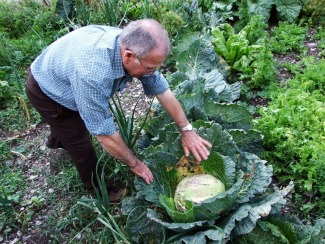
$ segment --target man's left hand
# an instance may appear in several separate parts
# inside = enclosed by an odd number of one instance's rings
[[[207,159],[210,153],[208,148],[212,148],[212,144],[198,135],[198,134],[193,131],[186,131],[182,132],[182,144],[185,155],[187,158],[191,152],[197,162],[200,162]]]

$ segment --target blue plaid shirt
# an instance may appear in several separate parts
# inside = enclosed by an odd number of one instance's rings
[[[105,26],[97,26],[93,25],[80,28],[59,39],[47,47],[35,60],[31,66],[31,71],[35,79],[44,93],[50,98],[69,109],[79,112],[87,127],[90,133],[94,135],[108,135],[113,134],[116,130],[112,115],[109,110],[109,106],[108,102],[115,92],[122,90],[126,86],[126,82],[132,81],[132,77],[127,74],[123,68],[118,38],[122,29]],[[146,75],[140,79],[146,95],[156,95],[165,92],[168,88],[168,84],[163,75],[157,71],[152,75]]]

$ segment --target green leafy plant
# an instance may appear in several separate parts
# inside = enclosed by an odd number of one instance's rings
[[[208,49],[200,49],[202,53],[191,47],[206,43],[202,38],[199,42],[195,38],[187,42],[187,48],[179,43],[179,53],[191,58],[187,60],[187,68],[182,69],[182,63],[178,66],[180,70],[169,77],[172,85],[176,88],[175,93],[182,104],[196,131],[204,138],[208,140],[213,144],[209,159],[197,164],[190,158],[184,158],[181,143],[181,136],[176,125],[167,118],[165,114],[158,107],[156,117],[150,119],[145,129],[153,138],[150,145],[139,155],[152,171],[155,179],[149,186],[136,176],[134,183],[137,190],[137,194],[123,200],[122,210],[124,214],[128,215],[127,226],[138,220],[138,227],[131,230],[133,240],[144,241],[153,238],[168,243],[181,243],[213,241],[222,242],[230,241],[250,233],[258,226],[263,225],[259,221],[274,213],[278,213],[285,202],[285,197],[292,188],[292,184],[281,190],[275,187],[271,190],[269,186],[273,174],[272,167],[253,153],[258,152],[260,133],[252,133],[249,126],[252,119],[251,114],[242,107],[231,102],[238,98],[237,87],[228,85],[221,74],[214,67],[217,57],[201,54],[208,53]],[[190,201],[185,201],[186,211],[178,211],[174,200],[176,187],[181,180],[188,175],[199,174],[209,174],[221,180],[225,187],[225,192],[209,198],[196,205]],[[301,228],[311,229],[315,227],[302,225],[293,230],[296,235]],[[157,237],[155,232],[159,226],[165,230],[162,235]],[[224,101],[220,95],[224,93],[229,95]],[[139,234],[139,229],[146,234],[146,236]],[[303,239],[300,235],[295,240],[299,241]],[[316,233],[321,223],[314,228]],[[305,243],[312,240],[311,234]],[[323,230],[317,234],[323,237]],[[271,232],[275,239],[278,234]],[[149,222],[153,229],[147,228]],[[137,210],[138,215],[131,214]],[[278,229],[286,229],[281,225]]]
[[[181,15],[178,14],[172,11],[169,11],[162,14],[162,23],[164,27],[167,31],[170,37],[172,37],[176,35],[178,33],[179,29],[185,25],[185,23]]]
[[[281,181],[285,181],[289,179],[295,180],[300,193],[309,192],[313,198],[317,199],[320,193],[324,193],[324,187],[322,183],[325,180],[323,172],[324,152],[324,122],[324,91],[324,60],[306,59],[297,64],[292,66],[286,66],[295,74],[294,78],[288,81],[288,87],[280,88],[274,86],[269,95],[272,100],[267,108],[261,108],[261,118],[256,120],[256,128],[260,130],[265,136],[265,144],[267,148],[266,157],[275,167],[277,175]],[[325,209],[319,209],[323,214]]]
[[[250,65],[250,66],[245,69],[240,77],[240,79],[245,81],[250,88],[255,89],[261,89],[266,87],[271,84],[273,84],[276,80],[276,67],[273,55],[271,51],[269,39],[267,34],[265,34],[264,39],[260,40],[260,44],[262,48],[261,51],[253,54],[254,60]]]
[[[127,116],[124,111],[119,97],[116,94],[116,96],[112,98],[112,105],[110,102],[110,110],[111,110],[113,114],[119,129],[119,133],[120,133],[122,138],[126,144],[131,150],[134,149],[134,148],[139,137],[150,112],[150,107],[148,110],[144,119],[139,126],[139,127],[135,132],[135,114],[137,107],[137,106],[140,101],[141,97],[139,98],[132,111],[131,116]]]
[[[272,7],[275,6],[276,8],[276,14],[278,19],[283,21],[287,21],[291,23],[295,21],[299,15],[300,12],[302,7],[301,1],[297,0],[291,0],[287,1],[279,0],[263,0],[253,1],[249,0],[248,3],[250,11],[250,13],[257,15],[261,15],[266,18],[265,19],[267,22],[270,17]]]
[[[215,53],[211,42],[203,36],[193,34],[185,37],[175,49],[178,63],[178,71],[170,75],[169,79],[172,87],[188,116],[193,121],[201,119],[207,121],[212,120],[220,124],[225,128],[229,128],[234,140],[238,141],[238,146],[246,149],[257,154],[261,153],[261,136],[258,131],[251,130],[250,125],[252,118],[252,114],[244,107],[234,103],[240,97],[241,89],[241,82],[236,82],[233,84],[228,84],[224,75],[228,73],[223,64],[219,59]],[[145,131],[155,138],[159,133],[158,128],[162,128],[164,124],[171,123],[170,117],[159,106],[155,106],[157,117],[151,118],[145,126]]]
[[[302,11],[304,16],[309,16],[313,19],[313,23],[315,24],[319,24],[322,26],[324,26],[325,22],[325,1],[323,0],[305,0],[303,6]]]
[[[24,193],[24,178],[22,170],[15,169],[15,171],[6,166],[4,168],[3,165],[0,169],[0,211],[0,231],[6,231],[5,228],[11,228],[14,223],[19,220],[19,215],[14,208],[14,205],[20,202],[21,198]]]
[[[227,63],[230,67],[233,72],[242,72],[250,66],[255,59],[254,54],[261,52],[263,48],[263,46],[256,43],[261,36],[260,34],[263,33],[263,29],[265,25],[261,25],[260,19],[257,15],[257,17],[252,19],[240,32],[236,34],[233,28],[230,24],[223,24],[218,27],[212,29],[212,42],[214,47],[217,54],[224,58]]]
[[[79,200],[78,204],[82,205],[88,208],[94,212],[98,214],[96,220],[103,224],[111,234],[115,242],[132,243],[127,239],[130,239],[124,231],[124,229],[120,228],[118,221],[119,216],[114,215],[114,209],[111,205],[109,200],[104,171],[103,169],[100,176],[97,172],[97,179],[99,179],[99,187],[95,188],[96,198],[90,198],[84,197]]]
[[[317,220],[314,226],[308,225],[304,225],[300,220],[293,216],[284,215],[278,214],[274,214],[263,220],[259,220],[256,226],[253,231],[249,234],[240,236],[233,241],[233,243],[238,243],[242,244],[247,243],[261,243],[265,242],[274,243],[323,243],[323,237],[325,233],[324,224],[325,224],[324,219]]]
[[[287,22],[279,22],[279,26],[278,27],[273,29],[271,33],[271,46],[272,52],[283,54],[287,53],[288,52],[297,52],[299,53],[305,50],[303,43],[307,35],[307,32],[308,28],[306,27],[302,27],[295,24],[291,24]]]
[[[2,117],[7,119],[1,126],[4,128],[25,127],[32,120],[31,113],[28,102],[26,100],[24,85],[27,78],[27,68],[44,47],[58,37],[66,33],[65,29],[58,31],[63,27],[63,22],[57,15],[53,15],[48,8],[46,8],[34,1],[25,1],[17,3],[13,2],[7,3],[1,2],[0,7],[2,13],[7,12],[8,16],[0,14],[0,80],[9,86],[2,85],[4,89],[0,93],[2,110],[1,111]],[[18,110],[15,111],[18,106],[20,107],[20,115]]]
[[[284,203],[284,198],[292,186],[282,190],[275,189],[274,192],[267,190],[272,174],[272,166],[266,166],[266,162],[252,154],[241,151],[236,151],[236,144],[225,130],[219,125],[196,120],[193,124],[199,134],[214,143],[210,157],[199,166],[192,161],[181,158],[183,154],[181,147],[175,146],[180,144],[180,137],[174,124],[166,125],[155,139],[154,145],[145,150],[143,160],[151,169],[156,180],[151,185],[147,185],[139,179],[135,178],[135,185],[138,191],[136,199],[132,197],[125,200],[123,210],[125,214],[130,214],[130,209],[139,207],[139,205],[144,207],[140,223],[147,221],[156,222],[168,230],[165,236],[167,243],[176,243],[198,241],[205,243],[205,240],[224,241],[232,240],[241,235],[250,233],[255,227],[258,220],[262,217],[264,218],[277,209]],[[208,199],[197,205],[187,202],[187,211],[183,212],[177,210],[173,199],[178,182],[187,174],[194,174],[199,171],[210,174],[220,179],[226,187],[226,191]],[[168,145],[170,141],[179,142],[172,145]],[[135,231],[132,236],[139,237]],[[135,217],[129,217],[128,221]],[[299,228],[294,231],[297,233]],[[323,237],[323,231],[320,236]]]

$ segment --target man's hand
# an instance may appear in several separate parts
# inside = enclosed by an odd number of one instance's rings
[[[142,162],[139,160],[138,159],[136,166],[132,167],[130,167],[132,171],[132,172],[141,177],[142,177],[144,181],[148,184],[152,183],[154,179],[153,175],[149,168]]]
[[[201,137],[193,131],[186,131],[182,132],[182,144],[185,155],[187,158],[191,152],[197,162],[208,159],[208,157],[210,153],[208,149],[212,147],[212,144],[206,140]]]
[[[109,154],[125,163],[125,164],[129,166],[134,173],[143,178],[146,183],[149,184],[153,181],[153,177],[152,173],[148,167],[134,155],[134,154],[126,145],[117,131],[114,134],[110,135],[105,135],[97,136],[97,138],[103,147]]]

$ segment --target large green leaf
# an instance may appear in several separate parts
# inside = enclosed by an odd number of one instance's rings
[[[275,0],[276,7],[277,11],[282,18],[282,19],[286,20],[291,23],[297,18],[300,12],[301,8],[301,4],[299,0]]]
[[[175,53],[176,59],[178,66],[178,70],[186,74],[190,79],[194,79],[200,72],[207,72],[211,70],[216,68],[218,63],[218,59],[212,45],[208,39],[201,36],[197,33],[190,33],[179,40],[178,44],[174,51]]]
[[[272,6],[275,3],[274,0],[257,0],[259,1],[253,0],[248,0],[249,10],[249,12],[256,15],[260,15],[264,17],[265,17],[266,21],[269,19]]]
[[[217,123],[207,123],[203,121],[195,121],[193,124],[196,129],[197,127],[197,130],[198,134],[202,136],[204,138],[212,143],[212,145],[211,152],[215,151],[222,155],[227,156],[234,158],[237,153],[238,155],[238,150],[234,141],[233,141],[231,136],[227,131],[223,130],[221,125]]]
[[[234,242],[240,244],[244,244],[248,243],[253,244],[263,244],[286,243],[288,244],[293,243],[297,243],[295,242],[289,242],[289,241],[281,232],[278,227],[266,222],[260,221],[258,221],[256,227],[249,233],[245,235],[242,235],[234,239]]]
[[[203,92],[207,93],[211,88],[217,96],[218,94],[218,99],[210,99],[216,102],[222,101],[225,102],[232,102],[238,99],[239,99],[241,90],[241,84],[240,82],[236,82],[233,84],[228,84],[225,80],[224,76],[217,70],[213,70],[210,72],[202,76],[205,78],[204,88]]]
[[[272,165],[266,165],[267,162],[264,160],[262,160],[255,155],[247,152],[243,152],[240,156],[237,163],[237,167],[244,172],[246,180],[244,184],[245,186],[243,190],[237,200],[238,203],[242,203],[247,202],[259,194],[264,193],[268,187],[272,180],[273,170]]]
[[[213,224],[214,222],[213,220],[211,221],[206,220],[202,221],[197,221],[185,223],[169,222],[162,220],[161,218],[155,210],[148,208],[147,211],[147,216],[152,220],[160,224],[166,228],[176,232],[183,232],[189,230],[195,229],[195,228]]]
[[[154,221],[147,217],[147,210],[145,207],[141,206],[137,206],[130,212],[126,221],[126,224],[125,229],[127,230],[128,234],[132,240],[133,241],[138,243],[140,242],[152,240],[161,240],[161,241],[165,239],[165,228],[158,223]]]
[[[199,244],[212,243],[211,241],[216,241],[214,242],[213,243],[224,243],[223,241],[225,238],[224,232],[219,228],[212,228],[205,231],[201,231],[197,232],[192,235],[187,235],[183,237],[179,238],[175,241],[172,242],[176,244],[178,243],[181,244],[194,244],[192,243]]]
[[[204,161],[201,163],[203,168],[205,172],[216,177],[218,179],[222,181],[225,186],[226,189],[228,189],[233,185],[235,181],[236,171],[235,163],[230,157],[224,156],[221,155],[215,152],[212,152],[209,157],[209,159]]]
[[[221,56],[224,57],[227,62],[230,60],[230,56],[229,51],[227,46],[227,42],[225,38],[223,33],[224,33],[220,28],[216,27],[217,28],[212,28],[212,32],[211,30],[212,36],[212,42],[214,46],[216,53]]]
[[[258,220],[269,215],[271,213],[272,207],[279,204],[283,205],[285,202],[284,196],[288,194],[288,192],[294,187],[290,184],[288,187],[283,189],[284,190],[275,189],[273,193],[269,193],[262,197],[256,198],[256,200],[248,204],[242,204],[239,208],[232,212],[228,215],[216,222],[216,225],[220,227],[224,230],[226,235],[233,238],[239,235],[250,233],[255,227]]]
[[[236,144],[239,150],[243,152],[249,152],[260,156],[263,151],[262,143],[263,141],[263,136],[260,131],[259,131],[252,129],[248,130],[236,129],[230,129],[228,131],[232,137]]]
[[[232,84],[227,84],[224,90],[219,94],[220,98],[220,101],[223,101],[231,103],[232,102],[239,99],[240,98],[242,83],[240,82],[236,82]]]
[[[145,183],[143,180],[136,176],[135,183],[135,187],[139,194],[144,196],[144,198],[148,201],[159,205],[160,203],[159,199],[160,193],[167,196],[172,197],[176,188],[177,183],[177,172],[175,168],[169,169],[168,167],[174,166],[178,160],[175,155],[170,153],[164,152],[156,152],[158,153],[151,154],[146,157],[144,161],[152,171],[154,177],[154,181],[150,184]]]
[[[236,104],[225,104],[217,103],[210,101],[208,101],[205,103],[203,108],[208,115],[216,119],[217,119],[216,122],[221,123],[219,122],[231,123],[237,123],[249,125],[251,123],[252,119],[252,115],[248,110],[243,107]],[[218,120],[219,118],[221,120],[219,121]]]

